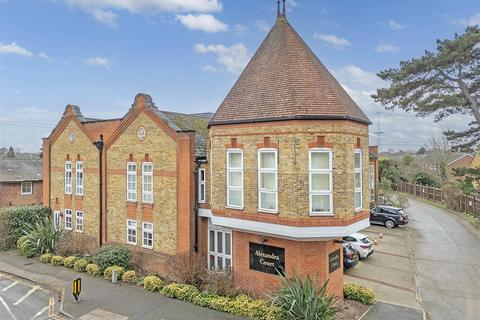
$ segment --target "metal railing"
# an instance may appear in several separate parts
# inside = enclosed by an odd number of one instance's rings
[[[397,182],[397,191],[413,195],[415,197],[426,199],[436,203],[444,205],[451,210],[472,215],[476,218],[480,219],[480,194],[474,195],[468,195],[464,194],[457,196],[444,193],[442,189],[404,182]]]

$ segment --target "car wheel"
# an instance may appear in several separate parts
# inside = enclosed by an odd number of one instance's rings
[[[387,220],[385,223],[385,226],[389,229],[391,229],[395,227],[395,222],[391,220]]]
[[[359,251],[357,250],[356,252],[359,258],[359,260],[362,260],[363,259],[362,256],[361,256]]]

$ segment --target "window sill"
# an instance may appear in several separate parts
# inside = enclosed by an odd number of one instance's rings
[[[127,245],[136,247],[137,245],[137,243],[127,242],[126,243]]]
[[[310,213],[309,216],[314,217],[332,217],[336,215],[333,213]]]
[[[271,214],[278,215],[278,210],[272,210],[261,209],[257,210],[257,213],[266,214]]]
[[[32,193],[21,193],[21,195],[32,195]]]
[[[145,246],[142,245],[141,247],[142,249],[153,250],[153,247],[149,247]]]
[[[363,211],[363,208],[355,208],[355,213],[358,213]]]
[[[126,205],[129,206],[137,206],[137,202],[135,201],[126,201]]]
[[[152,209],[153,207],[153,203],[142,203],[142,208],[148,208]]]
[[[84,232],[83,231],[75,230],[76,234],[77,233],[83,234]]]
[[[71,226],[70,228],[65,227],[64,230],[72,231],[70,230],[72,230]]]
[[[244,209],[244,207],[242,207],[228,206],[227,204],[226,208],[230,209],[243,211]]]

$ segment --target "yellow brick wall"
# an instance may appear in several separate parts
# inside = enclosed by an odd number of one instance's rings
[[[354,215],[354,151],[357,137],[361,138],[363,161],[363,208],[368,209],[369,200],[368,175],[368,127],[346,121],[312,121],[304,122],[296,121],[295,123],[288,122],[265,123],[254,125],[238,125],[214,126],[210,128],[210,157],[209,161],[212,174],[212,182],[209,188],[212,209],[223,210],[226,205],[226,145],[230,144],[232,138],[237,138],[237,143],[243,145],[244,169],[244,211],[248,213],[257,213],[258,202],[257,157],[257,144],[263,142],[265,137],[270,137],[270,142],[278,144],[278,215],[284,217],[309,217],[308,164],[308,142],[315,142],[318,135],[324,135],[326,143],[333,143],[333,211],[336,218],[347,218]]]
[[[84,235],[94,238],[98,243],[99,225],[99,164],[98,151],[91,141],[74,121],[70,119],[70,122],[51,147],[50,154],[51,161],[50,196],[50,205],[52,209],[56,207],[56,198],[58,198],[59,204],[58,206],[64,215],[65,205],[64,182],[64,165],[68,154],[72,163],[72,204],[70,209],[72,209],[72,225],[74,231],[75,229],[75,211],[77,211],[75,190],[76,180],[75,170],[76,166],[77,156],[79,154],[84,167],[83,203],[84,223]],[[68,135],[73,132],[75,136],[73,143],[69,143]],[[61,223],[64,226],[64,216],[62,216]]]
[[[177,231],[177,201],[176,170],[177,166],[176,159],[176,142],[171,138],[146,115],[142,112],[119,137],[107,151],[107,228],[108,240],[113,242],[126,243],[126,228],[127,212],[126,189],[126,166],[131,153],[137,165],[137,205],[136,209],[137,231],[137,247],[141,248],[141,229],[143,217],[142,206],[142,181],[141,177],[142,171],[142,163],[145,158],[145,154],[148,154],[154,169],[153,198],[154,251],[167,254],[174,254],[176,250]],[[146,136],[144,141],[138,141],[136,133],[139,126],[144,126],[146,130]]]

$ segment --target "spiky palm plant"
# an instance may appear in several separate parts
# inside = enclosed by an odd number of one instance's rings
[[[339,310],[337,306],[338,297],[327,294],[327,290],[328,280],[319,288],[317,284],[317,276],[315,275],[313,279],[308,276],[303,280],[297,276],[289,277],[281,275],[282,279],[279,291],[273,295],[273,303],[279,306],[283,309],[285,319],[290,320],[330,320],[337,319],[337,314]]]
[[[53,252],[54,245],[61,239],[65,232],[61,229],[56,229],[52,221],[47,217],[43,218],[35,223],[30,223],[26,225],[23,231],[27,239],[21,244],[21,251],[25,256],[29,257],[36,256],[40,255],[44,253],[49,253]]]

